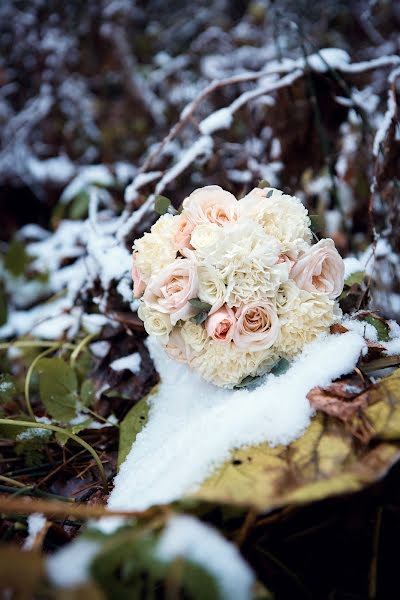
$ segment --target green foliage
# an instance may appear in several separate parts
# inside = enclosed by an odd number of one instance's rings
[[[0,326],[7,322],[8,315],[8,311],[7,298],[5,289],[3,281],[0,280]]]
[[[312,215],[308,215],[310,216],[311,226],[311,230],[315,233],[321,232],[324,230],[325,226],[325,219],[323,215],[318,214],[314,214]]]
[[[361,285],[363,282],[365,278],[365,272],[363,271],[359,271],[353,273],[347,277],[344,283],[345,288],[346,287],[350,287],[353,285]]]
[[[4,260],[4,265],[7,271],[16,277],[20,276],[24,274],[28,265],[32,258],[27,254],[24,244],[19,240],[15,239],[9,244]]]
[[[38,364],[40,397],[50,416],[59,422],[66,423],[76,416],[78,399],[78,381],[75,371],[64,361],[60,358],[42,358]]]
[[[389,334],[389,328],[387,322],[379,318],[372,315],[367,315],[362,319],[371,325],[376,329],[378,336],[379,341],[387,342],[390,339]]]
[[[103,549],[95,558],[91,567],[92,577],[109,599],[116,600],[138,600],[153,599],[157,589],[157,597],[168,598],[173,590],[173,598],[190,598],[194,600],[218,600],[220,596],[215,579],[204,569],[195,564],[179,558],[169,563],[160,561],[156,556],[157,536],[153,533],[148,533],[133,529],[124,529],[116,534],[104,544]]]
[[[208,312],[204,311],[202,311],[200,312],[190,319],[192,322],[198,325],[204,322],[208,317]]]
[[[10,374],[2,373],[0,375],[0,404],[5,404],[13,399],[17,393],[17,386],[16,381]]]
[[[202,301],[198,298],[194,298],[189,300],[189,303],[195,308],[201,311],[205,311],[208,312],[211,310],[212,306],[208,303]]]
[[[74,220],[79,220],[84,218],[87,216],[88,212],[90,197],[88,192],[85,189],[80,191],[72,201],[71,205],[68,212],[70,218]]]
[[[46,449],[53,432],[39,428],[34,428],[32,429],[27,429],[17,434],[16,439],[15,452],[17,456],[23,456],[25,464],[28,466],[37,466],[43,463],[46,456]]]
[[[95,391],[93,382],[89,378],[83,381],[81,387],[80,396],[81,404],[86,407],[92,406],[95,400]]]
[[[55,433],[55,438],[58,443],[63,446],[67,443],[70,438],[70,433],[74,434],[78,434],[82,431],[86,429],[93,420],[89,418],[78,424],[69,427],[65,427],[65,434],[61,432]]]
[[[258,183],[257,187],[261,189],[263,189],[271,187],[270,183],[266,180],[265,179],[261,179]]]
[[[148,400],[150,396],[155,391],[155,387],[152,392],[137,403],[128,413],[120,425],[119,440],[118,463],[118,467],[122,464],[127,456],[135,440],[137,435],[147,423],[149,410],[149,405]]]
[[[171,205],[171,203],[169,199],[164,196],[160,195],[155,200],[154,205],[154,209],[158,214],[162,215],[168,212],[168,210]]]

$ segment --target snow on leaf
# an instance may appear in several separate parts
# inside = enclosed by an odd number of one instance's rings
[[[140,432],[147,422],[148,418],[149,408],[148,398],[152,395],[151,391],[147,396],[140,400],[128,413],[120,424],[119,439],[118,462],[118,467],[123,463],[136,439],[137,434]]]

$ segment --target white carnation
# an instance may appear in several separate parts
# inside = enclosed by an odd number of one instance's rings
[[[279,241],[282,253],[290,252],[297,253],[311,243],[312,235],[310,228],[311,222],[306,209],[298,198],[284,194],[279,190],[271,188],[267,188],[262,191],[266,194],[271,193],[270,197],[260,197],[260,193],[251,192],[239,202],[240,220],[243,221],[249,220],[259,223],[264,229],[265,233],[274,237]]]
[[[227,285],[228,292],[227,297],[227,304],[231,307],[237,307],[244,303],[273,297],[281,282],[288,280],[288,266],[284,263],[278,263],[280,248],[279,244],[273,237],[266,235],[261,226],[250,222],[229,225],[219,230],[218,240],[210,248],[206,259],[206,263],[213,265]]]
[[[151,232],[143,234],[143,237],[136,240],[133,247],[136,252],[136,266],[138,269],[142,280],[148,283],[150,277],[158,273],[165,267],[175,260],[176,256],[175,234],[177,227],[177,222],[174,216],[169,214],[165,214],[159,218],[155,224],[151,227]]]
[[[305,344],[309,343],[324,333],[328,333],[330,325],[336,320],[337,315],[335,302],[329,299],[327,295],[316,294],[310,293],[300,290],[298,298],[292,305],[289,311],[280,315],[280,321],[281,325],[276,347],[279,353],[284,356],[290,358],[301,352]]]
[[[140,303],[138,310],[138,317],[144,322],[144,326],[147,333],[156,337],[163,344],[167,344],[169,335],[172,330],[172,326],[170,318],[168,314],[158,312],[150,308],[143,303]]]
[[[300,290],[293,280],[289,280],[281,284],[277,292],[276,299],[276,307],[278,316],[284,315],[293,310],[298,302],[299,300]]]
[[[217,343],[209,339],[205,345],[203,351],[190,361],[190,366],[208,381],[219,386],[224,387],[231,388],[240,383],[245,377],[252,376],[259,376],[269,371],[277,362],[279,358],[275,351],[271,349],[261,352],[248,352],[240,350],[232,343],[226,345]]]

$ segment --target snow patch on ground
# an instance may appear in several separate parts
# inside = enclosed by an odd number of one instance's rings
[[[79,538],[64,546],[59,550],[47,559],[46,568],[48,577],[51,583],[58,587],[74,587],[85,583],[90,580],[90,567],[93,560],[101,548],[101,545],[96,541]]]
[[[360,260],[354,257],[348,257],[344,259],[345,271],[344,277],[345,281],[349,277],[355,273],[362,272],[365,270],[365,266],[363,264]]]
[[[179,515],[171,518],[161,536],[156,549],[156,556],[160,561],[171,562],[177,558],[182,557],[202,567],[208,572],[215,577],[223,600],[249,600],[252,596],[251,591],[255,580],[252,571],[244,560],[235,546],[214,529],[190,516],[184,515]]]
[[[36,538],[46,524],[46,518],[42,514],[38,513],[34,513],[29,515],[27,519],[28,531],[28,535],[23,544],[23,549],[28,551],[32,549]]]
[[[232,449],[267,441],[272,445],[287,444],[301,435],[309,423],[312,411],[306,396],[311,387],[329,385],[333,380],[353,369],[365,345],[362,335],[356,332],[349,332],[339,336],[329,335],[307,346],[302,354],[282,377],[268,376],[266,382],[253,390],[224,390],[207,383],[185,366],[170,360],[155,340],[149,338],[148,346],[162,381],[150,400],[149,422],[139,434],[115,481],[115,486],[110,496],[109,507],[113,509],[142,510],[152,505],[167,503],[191,493],[219,466],[229,458]]]
[[[141,365],[141,358],[140,353],[136,352],[134,353],[117,359],[110,363],[110,367],[115,371],[130,370],[134,374],[139,373]]]

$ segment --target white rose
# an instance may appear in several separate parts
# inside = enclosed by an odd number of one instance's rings
[[[296,284],[290,280],[288,282],[282,283],[277,292],[276,299],[276,304],[278,316],[282,315],[289,312],[294,309],[298,300],[300,294],[300,290]]]
[[[167,344],[169,335],[172,330],[172,324],[169,315],[151,309],[144,304],[141,303],[138,309],[138,317],[144,322],[144,326],[147,333],[156,337],[162,344]]]
[[[204,302],[210,304],[212,308],[209,312],[210,315],[217,311],[224,303],[226,294],[227,292],[226,287],[220,275],[213,267],[202,266],[198,268],[198,297]]]
[[[204,223],[196,226],[192,232],[190,241],[191,245],[195,250],[200,251],[204,250],[216,243],[218,239],[218,234],[220,229],[217,224],[209,223]]]
[[[217,185],[209,185],[195,190],[183,201],[183,213],[193,224],[197,225],[201,223],[214,223],[221,228],[227,223],[237,220],[238,202],[234,196]]]
[[[151,276],[155,275],[165,267],[175,260],[177,251],[176,247],[175,238],[177,226],[177,220],[173,215],[167,214],[160,217],[156,223],[151,228],[151,232],[144,234],[142,238],[135,240],[133,247],[135,254],[135,265],[139,272],[142,280],[147,284]]]
[[[204,348],[208,338],[208,335],[205,329],[202,325],[197,325],[189,321],[186,321],[181,329],[181,333],[182,337],[187,345],[188,345],[197,353],[201,352]]]

